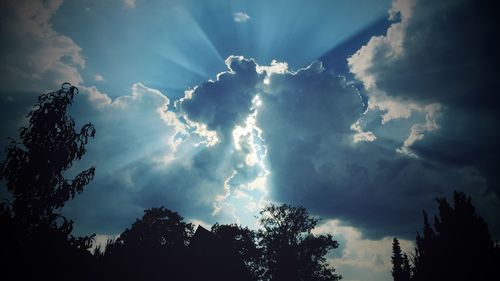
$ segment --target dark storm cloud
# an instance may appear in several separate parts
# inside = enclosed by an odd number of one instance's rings
[[[407,101],[422,104],[439,103],[441,108],[437,122],[439,129],[427,132],[423,138],[412,145],[411,149],[420,157],[450,167],[476,169],[486,180],[487,189],[500,195],[500,182],[497,173],[500,169],[498,160],[500,156],[498,124],[500,120],[498,72],[500,42],[499,5],[496,1],[483,0],[479,1],[460,0],[440,2],[438,6],[434,1],[420,0],[422,1],[394,1],[392,14],[398,19],[389,29],[386,36],[373,38],[349,60],[351,70],[357,78],[365,82],[369,96],[381,91],[391,99],[403,102]]]
[[[441,102],[458,106],[476,107],[480,109],[498,105],[499,98],[492,92],[498,92],[499,87],[496,82],[498,74],[500,28],[498,24],[499,8],[497,1],[485,0],[473,1],[469,0],[443,1],[437,6],[435,1],[425,0],[416,1],[397,1],[393,13],[402,20],[393,25],[393,32],[397,32],[396,25],[400,25],[401,34],[387,39],[395,44],[367,43],[373,57],[370,65],[366,68],[366,75],[374,75],[378,89],[384,90],[390,96],[422,102]],[[401,54],[395,54],[400,46]]]
[[[362,229],[364,235],[373,238],[378,238],[388,235],[399,235],[411,237],[419,225],[422,207],[432,208],[432,198],[440,194],[449,194],[453,185],[457,188],[476,184],[475,179],[462,175],[461,171],[424,162],[398,153],[388,140],[378,139],[372,142],[353,142],[354,133],[350,126],[361,117],[363,108],[359,94],[355,88],[347,85],[343,78],[330,75],[321,68],[321,64],[316,62],[307,68],[295,73],[276,74],[271,76],[270,83],[262,97],[262,105],[258,111],[257,124],[263,131],[263,137],[267,145],[272,184],[271,196],[276,200],[305,206],[312,211],[325,217],[338,218]]]

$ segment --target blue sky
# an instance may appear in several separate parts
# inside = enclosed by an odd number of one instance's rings
[[[0,92],[0,145],[4,146],[26,122],[24,116],[40,93],[57,89],[65,80],[79,86],[80,92],[71,111],[78,124],[92,122],[97,130],[96,138],[88,146],[88,152],[69,174],[95,164],[96,177],[86,190],[64,208],[63,213],[74,220],[76,234],[97,233],[99,239],[117,235],[133,222],[145,208],[164,205],[200,225],[236,222],[258,228],[254,217],[263,205],[270,202],[303,205],[313,214],[324,218],[317,232],[331,232],[342,246],[330,254],[331,261],[345,280],[390,280],[390,248],[392,237],[400,237],[404,249],[411,250],[415,232],[420,229],[422,208],[433,213],[435,196],[450,196],[455,189],[470,194],[480,214],[486,219],[495,238],[500,237],[499,219],[500,209],[499,156],[497,67],[499,26],[490,1],[445,1],[438,7],[428,0],[287,1],[197,0],[33,1],[4,1],[1,5],[0,79],[3,86]]]
[[[323,55],[376,21],[385,18],[390,1],[358,1],[349,4],[344,1],[317,1],[313,4],[306,4],[302,1],[136,1],[134,6],[125,6],[109,1],[93,1],[64,3],[52,20],[55,29],[73,39],[84,51],[87,64],[81,74],[92,82],[94,75],[100,74],[113,86],[103,85],[103,89],[111,96],[116,96],[128,90],[132,83],[140,81],[148,85],[180,96],[187,87],[193,86],[214,77],[218,73],[225,70],[224,60],[231,55],[243,55],[254,59],[260,64],[269,64],[272,60],[285,61],[294,69],[300,68]],[[239,23],[233,19],[238,12],[249,16]]]

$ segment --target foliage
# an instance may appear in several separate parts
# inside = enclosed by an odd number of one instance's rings
[[[311,218],[304,207],[294,207],[285,204],[278,206],[272,204],[265,207],[261,212],[260,223],[262,227],[258,234],[260,239],[259,244],[262,250],[264,273],[264,280],[338,280],[342,277],[335,274],[333,268],[328,266],[325,257],[329,250],[339,247],[337,241],[333,240],[331,235],[315,235],[310,232],[314,229],[318,222],[317,218]]]
[[[193,234],[194,228],[192,224],[184,222],[182,217],[177,213],[162,207],[158,208],[153,208],[145,210],[142,219],[133,223],[131,228],[125,230],[119,237],[116,242],[125,246],[134,247],[146,246],[161,247],[187,246],[189,239]]]
[[[217,223],[212,226],[211,231],[218,237],[222,245],[228,245],[228,246],[232,252],[236,252],[245,265],[247,269],[252,275],[254,279],[260,279],[263,273],[261,261],[262,252],[256,243],[257,236],[256,232],[246,227],[242,227],[235,224],[223,225]]]
[[[393,255],[392,255],[391,259],[393,266],[392,270],[392,274],[394,281],[409,281],[411,277],[411,268],[408,257],[406,253],[402,253],[401,249],[400,244],[397,238],[393,238],[392,251]]]
[[[16,220],[23,223],[29,229],[44,224],[56,225],[56,220],[61,217],[55,212],[64,206],[65,202],[72,198],[78,193],[93,179],[95,171],[94,166],[81,172],[73,179],[68,180],[64,176],[64,172],[70,168],[75,160],[79,160],[86,152],[85,146],[90,138],[95,136],[95,129],[90,123],[83,126],[79,132],[75,132],[75,123],[72,117],[66,114],[67,107],[72,104],[74,95],[78,92],[77,88],[65,82],[60,90],[41,95],[34,107],[27,116],[29,125],[20,129],[20,143],[13,140],[6,149],[6,158],[0,167],[0,179],[5,181],[8,189],[13,194],[12,212]],[[69,233],[71,223],[64,220],[61,230]]]
[[[184,218],[177,213],[163,207],[146,209],[142,218],[137,220],[114,241],[109,240],[103,254],[98,249],[97,253],[100,260],[101,274],[103,280],[163,280],[167,275],[172,280],[190,280],[187,276],[187,247],[193,234],[193,224],[184,222]]]
[[[500,264],[500,249],[490,236],[488,226],[484,220],[477,214],[470,197],[461,192],[454,192],[452,207],[445,198],[437,198],[438,213],[435,217],[433,227],[430,223],[427,214],[424,210],[424,224],[422,233],[417,233],[415,253],[414,252],[411,267],[404,257],[402,266],[399,259],[393,259],[393,267],[411,268],[412,275],[410,279],[414,281],[453,280],[497,280],[500,276],[497,269]],[[392,252],[397,256],[397,250]],[[402,280],[397,278],[393,274],[395,280]]]
[[[486,280],[499,275],[494,269],[500,264],[498,257],[498,249],[490,237],[488,226],[484,220],[479,216],[471,202],[471,198],[460,192],[455,192],[453,197],[454,203],[453,207],[447,202],[446,198],[436,198],[439,212],[434,221],[434,229],[430,225],[424,212],[424,226],[423,235],[417,234],[414,266],[415,276],[414,280]]]
[[[0,238],[2,245],[2,260],[6,261],[5,267],[7,272],[22,265],[25,271],[17,272],[19,280],[29,276],[29,272],[37,272],[38,278],[60,280],[68,278],[63,273],[71,272],[78,275],[74,279],[83,279],[90,274],[93,262],[91,256],[87,251],[92,245],[93,237],[75,237],[71,235],[73,222],[58,213],[66,202],[82,191],[85,186],[94,178],[95,167],[82,171],[74,179],[66,179],[64,173],[72,167],[74,161],[82,158],[86,151],[85,145],[95,134],[95,130],[91,123],[84,125],[77,133],[73,118],[67,114],[68,107],[72,104],[74,96],[78,92],[77,88],[65,82],[59,90],[41,95],[37,102],[27,116],[28,126],[20,129],[20,143],[12,140],[6,148],[6,158],[0,165],[0,180],[4,181],[8,190],[12,196],[13,203],[2,203],[0,207],[0,220],[2,227]],[[56,265],[61,268],[59,271],[53,270]]]

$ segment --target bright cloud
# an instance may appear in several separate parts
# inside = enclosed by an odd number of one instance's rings
[[[105,80],[103,76],[99,74],[96,74],[94,77],[94,81],[99,82],[104,82]]]
[[[247,14],[243,12],[237,12],[233,14],[233,20],[238,23],[242,23],[247,21],[252,19],[251,18],[248,14]]]

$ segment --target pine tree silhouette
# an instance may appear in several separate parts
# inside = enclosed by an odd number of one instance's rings
[[[392,255],[391,259],[393,267],[392,268],[392,275],[394,281],[409,281],[411,274],[411,268],[407,254],[402,252],[398,238],[394,238],[392,246]]]
[[[461,192],[455,192],[453,199],[454,206],[449,205],[445,197],[436,199],[439,211],[434,220],[434,229],[429,223],[427,215],[424,211],[424,226],[422,234],[418,233],[416,239],[416,246],[414,258],[413,280],[417,281],[424,280],[431,281],[436,280],[497,280],[500,276],[497,269],[500,264],[499,254],[500,250],[497,244],[491,240],[487,223],[477,214],[470,197]]]

